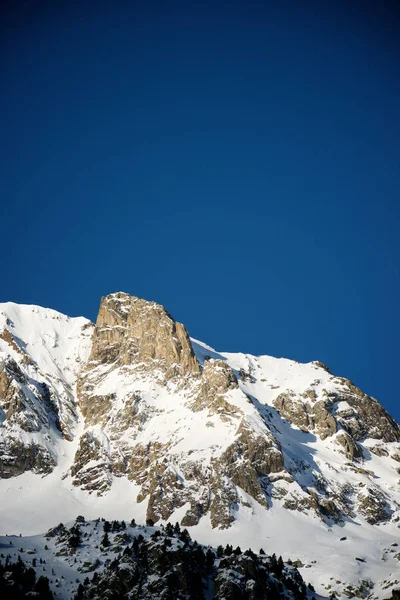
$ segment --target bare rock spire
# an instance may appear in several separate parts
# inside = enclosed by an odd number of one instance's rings
[[[164,307],[154,302],[149,302],[125,293],[119,292],[102,298],[93,338],[92,352],[89,359],[103,363],[117,362],[120,366],[135,363],[151,364],[166,371],[170,374],[184,375],[188,373],[200,373],[200,367],[193,351],[187,331],[183,324],[177,323]]]

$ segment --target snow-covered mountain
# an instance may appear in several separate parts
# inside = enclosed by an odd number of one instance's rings
[[[0,305],[0,533],[39,534],[60,521],[73,520],[80,512],[91,518],[151,520],[157,523],[179,521],[200,543],[239,545],[298,559],[302,576],[320,592],[388,598],[393,588],[400,587],[400,554],[396,548],[400,535],[400,428],[381,405],[346,379],[332,375],[320,362],[302,364],[286,359],[217,352],[205,344],[190,338],[184,326],[178,323],[160,305],[117,292],[102,299],[96,326],[83,318],[70,318],[48,309],[7,303]]]

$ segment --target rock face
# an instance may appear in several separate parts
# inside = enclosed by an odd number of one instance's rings
[[[209,527],[212,534],[225,539],[256,525],[265,531],[277,518],[303,530],[310,521],[310,531],[325,534],[344,528],[358,526],[365,539],[397,534],[400,521],[400,428],[382,406],[346,379],[334,376],[322,362],[301,364],[294,361],[241,354],[219,353],[202,343],[190,339],[184,326],[176,322],[162,306],[118,292],[102,299],[96,325],[83,318],[73,319],[47,309],[9,304],[0,305],[0,514],[19,522],[18,498],[35,490],[37,512],[50,504],[59,512],[78,503],[100,515],[104,506],[114,510],[115,505],[128,516],[157,523],[171,521],[200,532]],[[263,582],[254,571],[250,555],[241,558],[239,553],[225,556],[226,569],[237,572],[232,581],[216,576],[214,593],[221,596],[258,598]]]
[[[87,361],[91,331],[90,323],[85,319],[71,319],[54,311],[37,307],[15,305],[9,302],[0,307],[0,478],[9,478],[30,471],[39,474],[48,474],[57,465],[57,443],[63,440],[71,441],[78,417],[78,409],[75,391],[76,376],[83,360]]]
[[[199,373],[200,368],[192,348],[186,328],[181,324],[176,322],[161,305],[143,300],[123,293],[118,293],[102,298],[101,304],[93,335],[93,344],[89,361],[96,361],[106,364],[115,363],[120,366],[143,363],[145,367],[164,371],[169,378],[175,375],[182,376],[193,373]]]
[[[367,395],[349,381],[344,379],[340,378],[341,386],[340,392],[334,392],[329,395],[332,400],[337,403],[346,402],[349,408],[346,407],[340,411],[336,413],[336,421],[356,440],[362,440],[368,438],[382,440],[386,442],[400,442],[400,430],[399,426],[377,400]]]
[[[111,466],[108,453],[97,436],[87,432],[80,437],[79,446],[75,454],[75,460],[70,472],[73,479],[72,481],[73,485],[78,486],[87,491],[100,494],[108,490],[111,484]]]
[[[288,360],[237,354],[220,354],[200,342],[191,341],[186,330],[161,306],[120,292],[103,298],[95,326],[85,319],[72,319],[46,309],[5,305],[0,322],[0,478],[9,478],[27,471],[43,475],[58,468],[68,485],[91,495],[106,497],[119,478],[125,481],[132,491],[129,503],[142,506],[147,518],[155,522],[172,519],[177,510],[183,526],[196,526],[203,517],[209,519],[213,528],[228,529],[242,511],[267,511],[277,505],[288,511],[316,515],[326,524],[360,518],[370,524],[393,522],[400,516],[400,497],[397,483],[400,451],[400,428],[376,400],[368,396],[346,379],[335,377],[323,363],[315,362],[304,365]]]
[[[92,350],[86,365],[79,376],[77,390],[86,430],[81,439],[71,472],[74,484],[101,495],[111,486],[111,475],[127,477],[141,487],[136,501],[147,501],[147,518],[155,522],[169,519],[176,509],[186,504],[190,505],[182,520],[183,524],[194,525],[209,512],[214,526],[224,528],[232,524],[235,505],[240,501],[237,485],[266,507],[267,474],[283,469],[283,456],[275,439],[253,406],[251,411],[263,433],[255,434],[246,417],[249,400],[241,391],[235,374],[225,360],[208,358],[201,367],[195,355],[185,328],[179,324],[159,305],[118,293],[102,299],[99,315],[94,329]],[[216,440],[213,456],[205,464],[197,459],[189,460],[174,430],[162,440],[147,441],[146,428],[150,420],[165,419],[162,406],[167,406],[176,416],[171,422],[171,427],[185,415],[197,423],[197,436],[209,438],[211,429],[223,425],[228,441],[222,445]],[[123,393],[116,392],[115,377],[125,381]],[[185,444],[191,455],[189,432],[183,431]],[[154,397],[164,397],[165,402],[154,402]],[[99,426],[103,436],[103,441],[99,441]],[[151,398],[147,392],[150,380]]]
[[[335,420],[331,413],[331,403],[322,400],[314,402],[306,402],[296,398],[292,391],[279,394],[274,402],[274,405],[282,415],[299,428],[305,431],[314,431],[323,439],[334,434],[337,430],[337,425]],[[315,398],[310,392],[303,395],[309,398]]]
[[[5,424],[1,427],[7,431],[9,435],[3,435],[0,441],[0,477],[8,478],[22,473],[31,470],[37,473],[49,473],[56,463],[54,449],[39,439],[35,440],[33,436],[28,444],[23,441],[27,434],[34,434],[54,428],[62,432],[59,417],[57,405],[53,402],[47,386],[44,382],[30,380],[23,372],[16,361],[8,354],[0,364],[0,387],[1,409]],[[21,436],[14,435],[18,431],[24,432]]]
[[[217,414],[223,419],[230,419],[228,417],[239,413],[236,407],[227,401],[226,395],[229,390],[238,389],[238,382],[231,368],[224,361],[218,360],[210,359],[204,362],[199,393],[194,401],[191,405],[191,410],[198,411],[206,409],[210,415]]]
[[[351,460],[356,459],[362,458],[362,451],[360,447],[348,433],[342,430],[336,437],[336,442],[343,447],[346,457]]]

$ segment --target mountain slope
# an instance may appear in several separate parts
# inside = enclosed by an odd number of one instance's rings
[[[39,473],[48,473],[60,462],[58,454],[64,440],[71,440],[79,415],[75,391],[76,377],[82,363],[86,361],[91,344],[91,324],[84,318],[72,319],[49,309],[8,303],[0,305],[0,395],[1,399],[0,418],[1,427],[0,448],[0,470],[2,479],[17,475],[29,470]]]
[[[394,571],[399,564],[391,545],[399,538],[400,502],[400,428],[381,405],[347,380],[331,374],[322,363],[301,364],[287,359],[217,352],[203,343],[190,339],[184,326],[178,323],[160,305],[117,292],[102,299],[96,326],[83,318],[71,319],[45,308],[0,304],[0,498],[0,523],[4,532],[38,533],[81,512],[93,517],[150,519],[155,522],[180,521],[200,541],[213,544],[230,543],[257,548],[271,544],[271,550],[288,557],[295,553],[307,567],[307,577],[318,586],[335,586],[341,594],[345,586],[369,573],[378,597],[386,597],[384,580],[395,582]],[[27,519],[28,504],[34,521]]]
[[[43,536],[24,538],[9,536],[0,538],[0,548],[4,549],[0,557],[0,595],[3,600],[15,600],[18,590],[18,584],[27,584],[28,578],[32,589],[36,578],[47,577],[55,600],[114,599],[140,598],[144,600],[181,600],[189,598],[193,600],[256,600],[284,598],[291,600],[306,600],[306,586],[295,566],[290,562],[284,564],[281,558],[229,546],[214,549],[202,546],[192,541],[188,532],[177,524],[159,528],[138,526],[133,521],[129,526],[123,521],[85,521],[84,516],[78,516],[70,529],[61,523]],[[30,578],[25,571],[30,568]],[[20,597],[33,597],[29,594]]]

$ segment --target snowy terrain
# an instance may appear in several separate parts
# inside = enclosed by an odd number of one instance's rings
[[[12,536],[0,537],[0,562],[15,564],[21,559],[27,568],[34,568],[37,581],[41,576],[47,578],[55,600],[70,600],[78,591],[79,598],[109,597],[105,590],[113,590],[113,597],[126,597],[117,583],[121,572],[122,588],[128,587],[131,597],[158,599],[170,586],[172,576],[175,581],[177,596],[170,588],[168,597],[188,598],[193,597],[211,600],[216,597],[221,600],[232,590],[238,596],[237,585],[243,590],[250,591],[257,587],[263,598],[283,598],[291,600],[313,597],[317,600],[324,600],[312,588],[308,588],[295,565],[290,560],[285,564],[264,551],[254,553],[227,545],[216,548],[206,545],[199,547],[186,530],[170,523],[167,527],[139,526],[134,522],[96,520],[87,522],[80,514],[75,522],[65,525],[61,523],[44,534],[30,537]],[[142,563],[140,545],[145,544],[146,561]],[[132,584],[140,578],[135,590],[126,581],[130,576]],[[135,568],[137,564],[142,564],[140,571]],[[203,589],[204,596],[200,595],[199,586]],[[175,577],[178,569],[180,581]]]
[[[202,342],[191,340],[193,349],[202,368],[210,361],[227,363],[239,383],[223,393],[232,413],[225,416],[223,410],[193,409],[192,401],[198,389],[198,378],[185,378],[185,386],[174,380],[163,382],[158,371],[140,371],[141,366],[109,364],[93,366],[86,379],[95,389],[96,398],[112,398],[112,405],[106,417],[96,423],[83,416],[76,387],[81,371],[90,365],[93,325],[85,318],[70,318],[50,309],[6,303],[0,305],[0,332],[11,332],[0,337],[0,364],[7,365],[11,356],[21,373],[12,384],[26,405],[13,421],[0,403],[0,446],[6,459],[7,448],[17,441],[27,447],[33,443],[49,452],[52,462],[48,472],[35,472],[31,469],[0,480],[0,534],[25,537],[0,538],[1,545],[37,551],[37,557],[46,558],[47,570],[55,569],[54,581],[64,579],[63,585],[55,589],[58,598],[70,598],[78,580],[83,578],[76,565],[54,555],[48,542],[40,535],[60,522],[73,522],[80,513],[87,518],[125,519],[145,523],[149,496],[138,502],[137,497],[145,488],[145,482],[118,473],[113,469],[115,453],[128,454],[135,448],[155,444],[167,449],[171,460],[168,468],[182,483],[181,502],[168,518],[159,520],[157,524],[181,521],[190,507],[191,491],[202,487],[183,473],[187,458],[205,468],[235,443],[239,425],[244,422],[253,435],[276,440],[284,458],[284,469],[261,479],[266,499],[265,506],[238,485],[232,485],[239,501],[234,503],[231,525],[223,529],[213,526],[209,512],[202,515],[197,525],[187,527],[193,539],[214,546],[230,544],[244,548],[260,549],[298,561],[300,574],[325,598],[334,590],[339,597],[349,597],[349,585],[358,590],[359,597],[389,599],[392,589],[400,588],[400,474],[400,442],[364,435],[355,444],[359,458],[349,459],[337,439],[343,428],[325,435],[295,425],[277,409],[276,398],[283,393],[296,401],[311,405],[315,402],[304,394],[310,390],[317,399],[341,393],[344,384],[318,363],[301,364],[288,359],[217,352]],[[344,497],[351,488],[343,518],[324,517],[308,506],[311,490],[320,493],[322,499]],[[81,470],[78,485],[71,472],[81,440],[86,431],[101,443],[101,456],[87,461]],[[371,519],[362,507],[362,495],[367,489],[377,494],[386,518]],[[140,427],[130,425],[118,426],[134,394],[139,399]],[[99,495],[85,483],[84,475],[93,468],[105,474],[106,465],[111,465],[101,482],[105,491]],[[345,399],[333,404],[334,416],[349,418],[352,409]],[[48,411],[40,393],[44,381],[49,390],[55,417]],[[94,550],[87,545],[88,560],[94,560]]]

